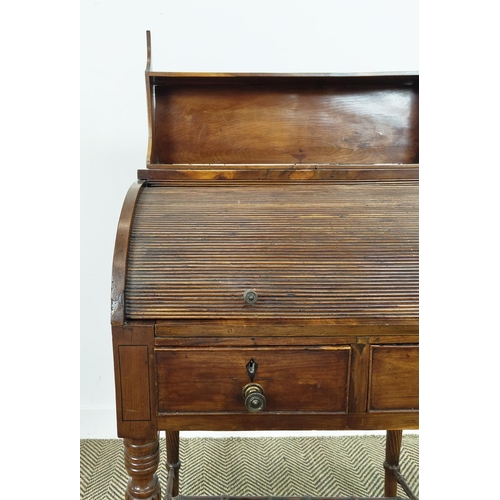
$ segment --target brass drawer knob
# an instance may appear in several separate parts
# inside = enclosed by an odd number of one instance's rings
[[[243,395],[245,402],[246,409],[250,412],[259,412],[263,410],[266,403],[266,399],[264,395],[264,389],[258,384],[252,383],[247,385],[243,389]]]
[[[249,289],[250,290],[246,290],[243,294],[243,297],[246,302],[246,303],[251,305],[256,303],[258,299],[258,296],[255,290]]]

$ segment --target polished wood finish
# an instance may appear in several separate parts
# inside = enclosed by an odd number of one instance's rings
[[[250,349],[223,348],[183,349],[157,349],[156,355],[158,390],[158,414],[193,412],[245,412],[242,390],[250,381],[245,367],[252,358],[258,365],[254,381],[263,386],[267,401],[266,412],[320,412],[345,413],[347,408],[350,356],[350,349],[346,347],[317,346],[305,348],[278,347]],[[189,392],[190,398],[185,397]]]
[[[115,375],[117,422],[118,437],[126,438],[138,438],[151,439],[155,437],[158,431],[156,419],[156,404],[157,396],[155,379],[156,379],[154,360],[154,323],[150,321],[139,322],[128,322],[125,326],[112,326]]]
[[[251,415],[247,410],[240,412],[185,413],[179,414],[158,414],[157,419],[158,429],[194,431],[204,430],[209,431],[276,431],[280,430],[293,431],[316,430],[322,431],[341,430],[395,430],[403,428],[408,430],[419,429],[419,416],[417,411],[407,411],[379,413],[356,413],[338,414],[326,412],[269,412],[265,411]]]
[[[167,472],[172,468],[177,471],[175,476],[172,490],[173,496],[177,496],[179,492],[179,476],[178,471],[180,467],[179,456],[179,431],[166,431],[166,441],[167,463]]]
[[[125,438],[126,465],[131,477],[126,498],[158,500],[156,439],[159,431],[166,431],[168,482],[166,499],[178,494],[179,430],[387,430],[386,463],[398,465],[402,429],[418,429],[419,326],[418,291],[418,75],[408,74],[337,75],[203,74],[152,72],[149,33],[146,74],[149,126],[147,161],[126,197],[118,227],[113,265],[111,311],[115,369],[118,435]],[[261,412],[250,413],[245,405],[243,389],[252,380],[263,388],[266,403]],[[395,495],[395,474],[389,470],[386,476],[386,496]],[[250,306],[242,296],[248,288],[257,291],[258,301]],[[251,378],[246,366],[252,358],[259,366]]]
[[[145,184],[144,181],[138,180],[129,189],[124,202],[119,220],[114,250],[111,290],[111,325],[123,325],[125,320],[124,301],[125,283],[127,272],[127,264],[129,245],[131,224],[136,204],[140,193]]]
[[[395,182],[418,180],[418,167],[412,163],[408,165],[387,165],[374,168],[369,165],[352,165],[344,167],[339,166],[307,165],[285,165],[281,168],[271,167],[267,165],[226,165],[222,168],[191,168],[180,165],[157,165],[155,169],[144,169],[138,170],[138,178],[143,180],[158,181],[182,181],[191,180],[202,181],[225,180],[256,181],[277,181],[296,180],[342,182],[368,181],[376,181],[383,180]]]
[[[235,75],[225,78],[200,75],[189,79],[164,76],[150,77],[152,113],[155,119],[152,135],[152,149],[149,164],[195,164],[202,165],[235,163],[298,164],[303,162],[329,164],[365,163],[369,164],[392,163],[414,163],[418,161],[418,94],[415,77],[385,77],[381,82],[378,78],[314,77],[307,78],[292,76],[287,78],[262,75],[258,77]]]
[[[196,337],[191,337],[187,335],[181,335],[174,337],[156,337],[154,342],[156,347],[190,347],[217,346],[224,347],[293,346],[343,345],[355,343],[362,349],[366,344],[377,343],[383,343],[396,344],[404,342],[418,343],[418,334],[406,334],[399,332],[399,334],[389,334],[382,336],[348,336],[344,335],[316,337],[308,335],[312,332],[308,332],[301,337],[288,336],[281,336],[265,337],[261,336],[245,337],[236,337],[230,336],[213,338],[204,336]],[[330,328],[333,332],[337,327],[336,325]],[[261,328],[265,331],[271,326]]]
[[[399,461],[402,439],[402,430],[388,430],[386,434],[386,463],[391,466],[399,466]],[[393,473],[386,467],[385,474],[385,489],[384,491],[385,497],[393,497],[397,496],[397,482]]]
[[[195,337],[202,343],[202,337],[232,337],[240,342],[259,342],[268,337],[269,331],[273,332],[273,343],[286,336],[286,342],[294,342],[294,338],[298,337],[298,341],[306,341],[311,337],[335,337],[352,339],[345,342],[375,343],[384,341],[385,336],[390,336],[394,342],[398,342],[398,336],[418,335],[418,318],[406,318],[402,321],[384,322],[374,318],[361,323],[348,318],[343,319],[308,318],[295,318],[292,322],[277,318],[242,319],[234,318],[219,318],[221,319],[186,320],[182,319],[164,320],[157,320],[155,324],[156,342],[160,345],[162,337],[180,338],[185,337]],[[224,339],[218,338],[219,343]]]
[[[127,316],[131,318],[288,318],[318,318],[344,321],[347,317],[351,323],[398,322],[418,318],[418,186],[415,182],[395,184],[389,182],[341,184],[300,182],[264,183],[220,181],[211,183],[191,183],[147,184],[137,203],[131,233],[127,280]],[[256,305],[248,306],[242,298],[243,291],[254,288],[260,297]]]
[[[122,398],[122,410],[123,420],[130,421],[136,420],[143,421],[151,419],[151,413],[149,393],[150,393],[150,386],[149,371],[144,369],[148,364],[148,345],[133,346],[125,345],[119,345],[118,350]]]
[[[411,410],[418,410],[419,404],[419,346],[384,346],[376,345],[371,347],[370,387],[368,407],[370,411]]]
[[[158,436],[153,441],[149,441],[142,439],[124,439],[124,445],[125,467],[130,477],[125,496],[125,500],[161,500],[161,491],[160,486],[156,472],[159,464],[159,441]]]

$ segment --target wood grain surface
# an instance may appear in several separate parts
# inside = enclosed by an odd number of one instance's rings
[[[368,409],[370,411],[411,410],[419,410],[419,345],[397,346],[385,346],[375,345],[371,347],[370,372],[370,383]]]
[[[332,318],[353,323],[365,321],[400,321],[418,318],[418,183],[374,183],[340,184],[300,182],[260,183],[223,181],[211,183],[174,183],[166,185],[150,185],[142,191],[136,206],[130,240],[126,294],[126,314],[128,318],[168,319],[173,318],[305,318]],[[257,303],[251,306],[245,303],[242,293],[252,288],[260,295]]]
[[[239,412],[246,411],[242,390],[250,381],[245,367],[252,358],[258,365],[254,381],[264,388],[266,400],[265,411],[325,411],[335,413],[345,413],[347,409],[350,351],[347,346],[331,347],[317,347],[304,348],[214,349],[181,349],[156,349],[156,356],[158,391],[158,409],[160,413],[169,412]],[[189,392],[190,398],[184,397]]]
[[[416,77],[352,78],[291,77],[287,78],[235,76],[228,78],[204,76],[185,78],[154,78],[149,88],[152,124],[150,129],[152,138],[148,164],[152,166],[175,164],[225,164],[264,163],[268,164],[335,163],[418,163],[418,96]]]

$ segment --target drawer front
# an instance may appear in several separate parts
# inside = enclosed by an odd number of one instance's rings
[[[402,346],[371,346],[370,382],[368,407],[369,411],[377,411],[418,410],[419,406],[419,349],[417,345],[406,345]]]
[[[325,347],[303,348],[259,348],[169,349],[158,349],[156,354],[159,413],[186,412],[247,412],[242,389],[251,382],[246,366],[252,359],[257,366],[253,382],[263,387],[266,402],[262,413],[275,411],[322,412],[346,413],[347,403],[350,357],[350,347]]]

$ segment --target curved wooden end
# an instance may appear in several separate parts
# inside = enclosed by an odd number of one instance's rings
[[[127,271],[127,260],[131,227],[136,205],[139,195],[145,184],[145,181],[141,180],[135,182],[129,189],[124,201],[119,221],[115,243],[112,271],[111,298],[111,324],[115,326],[123,325],[125,321],[125,283]]]

